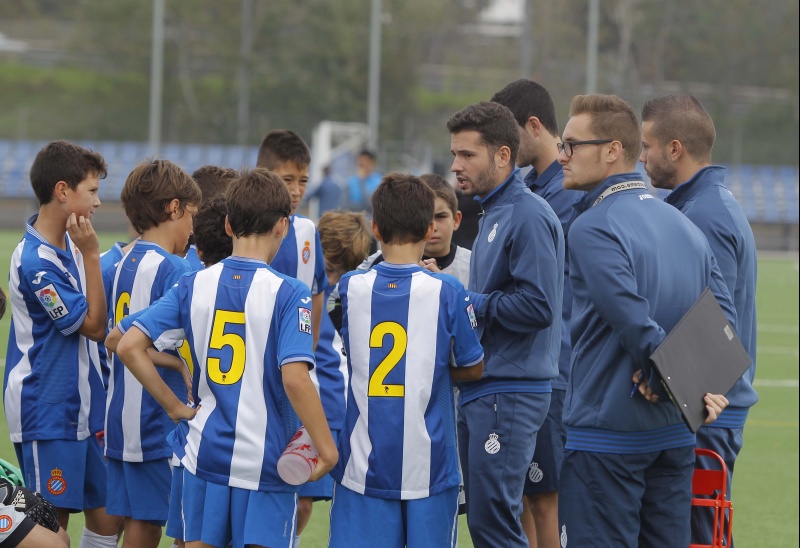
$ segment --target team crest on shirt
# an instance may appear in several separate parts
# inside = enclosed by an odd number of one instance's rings
[[[488,236],[488,242],[490,243],[495,239],[497,231],[498,223],[495,223],[491,231]]]
[[[473,306],[471,303],[467,306],[467,311],[470,322],[471,327],[474,329],[478,328],[477,327],[477,321]]]
[[[4,515],[0,515],[0,533],[4,533],[10,530],[13,526],[13,522],[12,518],[8,515],[2,514]]]
[[[63,317],[70,313],[63,301],[60,297],[53,284],[49,284],[36,292],[39,301],[53,321]]]
[[[48,492],[55,496],[60,495],[64,493],[67,487],[67,483],[63,477],[61,469],[55,468],[51,472],[51,477],[48,481],[46,485]]]
[[[308,264],[308,263],[310,259],[311,252],[310,251],[310,242],[305,240],[304,245],[304,246],[302,250],[302,260],[304,264]]]
[[[298,308],[298,328],[300,332],[311,334],[311,310],[307,308]]]
[[[534,483],[538,483],[542,480],[544,475],[542,471],[539,467],[537,462],[532,462],[529,467],[528,477],[530,481]]]

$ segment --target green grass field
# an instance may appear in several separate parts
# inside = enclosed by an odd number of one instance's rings
[[[761,399],[751,412],[745,432],[745,444],[737,463],[733,496],[735,510],[734,531],[738,548],[761,547],[798,547],[798,443],[799,439],[798,406],[798,259],[768,255],[759,260],[758,308],[759,325],[757,387]],[[303,535],[303,547],[308,548],[324,547],[327,543],[328,504],[317,503],[309,525]],[[3,287],[7,288],[7,275],[10,256],[21,236],[19,231],[0,231],[0,269]],[[0,455],[14,463],[14,453],[8,438],[5,420],[0,422]],[[83,521],[81,515],[74,515],[70,523],[69,531],[74,547],[78,545]],[[0,320],[0,359],[4,358],[10,317]],[[472,547],[463,517],[459,529],[459,547]],[[102,250],[110,247],[116,239],[125,239],[125,235],[107,234],[101,238]],[[161,547],[170,547],[170,541],[162,538]]]

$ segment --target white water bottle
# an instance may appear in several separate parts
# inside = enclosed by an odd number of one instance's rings
[[[317,465],[319,454],[310,437],[305,428],[301,427],[292,438],[279,459],[277,463],[277,471],[282,480],[291,485],[300,485],[308,481],[311,474]]]

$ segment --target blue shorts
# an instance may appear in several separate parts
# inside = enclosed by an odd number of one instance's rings
[[[299,497],[311,497],[314,501],[323,500],[331,500],[332,496],[334,481],[330,474],[327,474],[315,482],[306,482],[299,487],[298,494]],[[334,442],[337,446],[341,430],[331,430]]]
[[[183,506],[182,502],[183,490],[183,465],[173,465],[169,501],[169,508],[165,534],[172,538],[182,540],[184,535],[183,522]]]
[[[43,498],[57,507],[75,512],[106,506],[107,484],[107,474],[101,447],[95,436],[90,436],[84,440],[44,440],[15,443],[15,449],[26,486],[42,494]]]
[[[194,475],[184,468],[183,477],[184,537],[185,542],[199,541],[216,546],[225,546],[230,543],[234,548],[252,544],[277,548],[288,548],[293,544],[297,515],[297,494],[293,493],[261,492],[212,483]]]
[[[335,483],[330,514],[330,531],[329,548],[395,548],[428,546],[445,548],[457,546],[458,502],[459,486],[453,487],[430,497],[411,500],[385,499],[362,495]]]
[[[557,492],[566,440],[566,428],[562,419],[562,414],[565,391],[553,389],[549,408],[543,424],[537,435],[533,458],[527,472],[523,493],[527,496]]]
[[[169,511],[169,498],[171,478],[171,466],[169,458],[143,462],[127,462],[108,457],[108,497],[109,503],[106,510],[108,514],[127,517],[160,526],[166,523]]]

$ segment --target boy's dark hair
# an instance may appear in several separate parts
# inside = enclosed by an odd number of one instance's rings
[[[359,152],[358,156],[363,156],[368,158],[374,162],[376,162],[376,154],[372,151],[368,149],[363,149]]]
[[[193,220],[193,229],[194,241],[200,257],[205,265],[209,266],[216,263],[232,254],[232,240],[225,230],[225,220],[227,213],[226,203],[223,195],[217,195],[204,203],[199,209]]]
[[[222,195],[230,182],[236,179],[237,173],[235,169],[210,165],[206,165],[196,169],[192,174],[192,178],[197,182],[202,194],[201,206],[217,196]]]
[[[228,221],[234,235],[238,238],[269,233],[281,218],[288,218],[291,213],[291,198],[286,185],[281,178],[266,169],[257,168],[252,170],[244,170],[239,173],[239,177],[229,185],[225,193]]]
[[[270,132],[263,138],[258,150],[257,167],[272,170],[285,163],[292,163],[300,167],[306,167],[310,165],[311,159],[309,147],[299,135],[289,130],[275,130]]]
[[[447,127],[451,134],[460,133],[466,131],[475,131],[479,133],[482,141],[487,147],[491,157],[502,145],[510,148],[510,163],[514,165],[518,151],[520,139],[518,125],[512,113],[507,107],[494,102],[483,101],[464,108],[453,115],[447,122]]]
[[[344,211],[329,211],[324,213],[318,222],[318,230],[324,257],[327,264],[345,272],[355,270],[368,256],[372,238],[366,219],[363,213]]]
[[[555,107],[552,97],[544,87],[533,80],[521,79],[510,83],[492,96],[491,101],[501,104],[510,109],[520,127],[524,127],[530,117],[537,117],[544,128],[553,136],[559,136]]]
[[[172,200],[177,199],[182,213],[188,204],[199,205],[201,201],[201,191],[194,179],[170,160],[151,160],[140,163],[127,177],[120,196],[125,213],[136,232],[140,234],[168,220],[171,216],[166,207]]]
[[[419,178],[429,186],[434,193],[436,198],[439,198],[446,202],[454,217],[455,217],[458,211],[458,200],[453,186],[443,177],[437,174],[423,174]]]
[[[49,143],[39,151],[32,165],[30,172],[30,179],[32,187],[40,205],[45,205],[51,201],[56,184],[60,181],[64,181],[71,189],[75,190],[80,182],[95,174],[100,180],[107,176],[107,165],[103,157],[98,153],[66,141],[60,140]]]
[[[423,240],[430,225],[433,221],[435,206],[435,194],[419,177],[408,174],[392,173],[385,176],[373,194],[371,199],[373,211],[373,219],[384,243],[395,244],[416,243]]]

